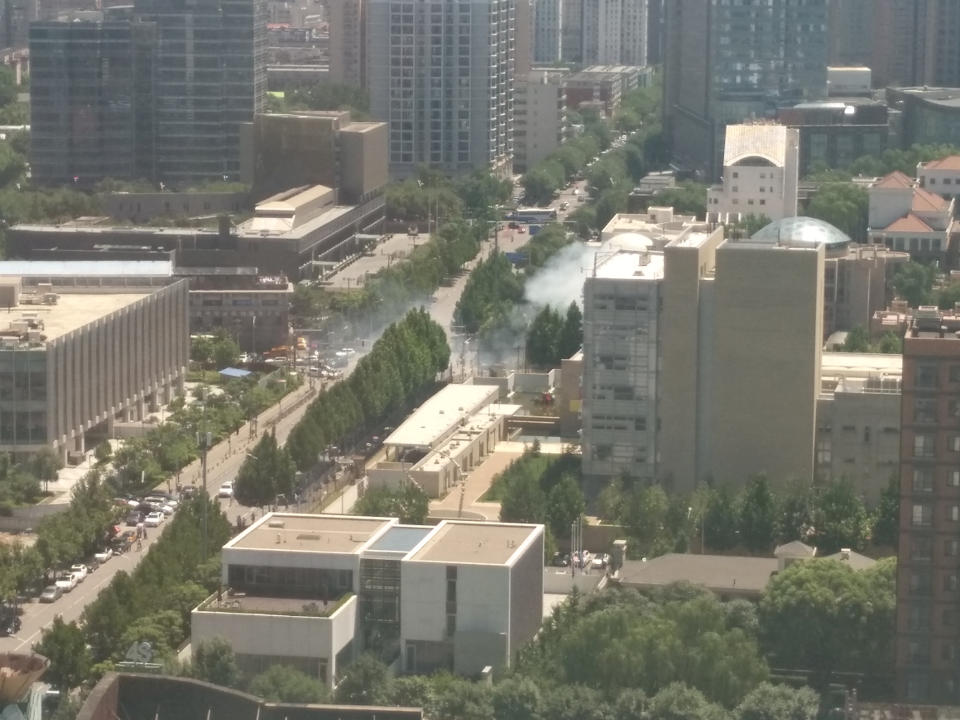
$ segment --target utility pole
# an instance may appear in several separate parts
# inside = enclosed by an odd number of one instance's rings
[[[208,555],[208,524],[209,504],[210,500],[207,485],[207,462],[211,436],[211,432],[204,432],[198,435],[198,443],[201,448],[201,478],[202,488],[201,492],[202,502],[201,532],[202,536],[202,543],[201,554],[202,562],[206,562]]]

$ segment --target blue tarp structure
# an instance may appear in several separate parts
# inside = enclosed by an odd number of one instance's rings
[[[233,378],[242,378],[251,375],[251,372],[246,370],[235,368],[229,367],[219,371],[220,375]]]

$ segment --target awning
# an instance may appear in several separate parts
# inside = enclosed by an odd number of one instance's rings
[[[223,376],[235,378],[242,378],[251,375],[250,371],[237,368],[228,367],[219,371],[219,374]]]

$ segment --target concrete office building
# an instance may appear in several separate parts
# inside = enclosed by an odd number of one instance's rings
[[[562,23],[564,0],[534,0],[532,11],[533,23],[533,62],[544,64],[555,64],[560,62],[562,57],[561,51],[563,35],[563,27]]]
[[[604,481],[625,472],[638,479],[657,480],[678,491],[692,490],[701,481],[741,484],[752,474],[765,471],[773,479],[812,478],[814,460],[815,406],[820,387],[819,346],[822,338],[824,245],[823,234],[804,226],[781,232],[777,227],[750,240],[724,240],[722,228],[692,227],[667,243],[661,255],[653,250],[653,240],[619,235],[597,253],[597,268],[584,285],[584,334],[583,435],[585,475]]]
[[[585,0],[564,0],[561,10],[561,60],[565,63],[579,65],[583,63],[582,20]]]
[[[567,127],[566,114],[565,81],[568,73],[565,69],[539,69],[528,72],[524,77],[519,77],[515,86],[514,107],[514,171],[525,172],[543,160],[562,144]]]
[[[191,644],[217,636],[228,638],[243,671],[255,674],[276,663],[300,669],[331,687],[346,665],[361,652],[373,652],[389,664],[398,661],[402,672],[427,674],[441,669],[474,676],[486,666],[507,668],[516,652],[538,632],[542,616],[543,572],[543,525],[444,521],[434,527],[401,525],[395,518],[269,513],[224,546],[222,576],[225,591],[206,600],[192,612]]]
[[[652,77],[652,69],[620,65],[592,65],[567,77],[565,83],[567,107],[571,109],[591,107],[610,117],[619,107],[623,94],[638,87],[647,87]]]
[[[589,0],[577,3],[575,8],[580,14],[575,21],[576,35],[570,34],[566,36],[566,41],[578,43],[576,50],[563,48],[563,57],[565,61],[587,64],[647,66],[647,34],[648,0]]]
[[[104,178],[145,179],[182,187],[207,180],[238,179],[240,167],[239,127],[263,109],[266,86],[266,21],[264,0],[207,0],[186,6],[174,0],[140,0],[131,8],[106,10],[106,18],[118,17],[116,22],[38,23],[31,35],[31,54],[41,71],[31,83],[32,104],[31,127],[38,141],[31,144],[36,181],[91,185]]]
[[[258,199],[296,187],[311,185],[322,185],[337,189],[338,203],[360,205],[381,194],[388,181],[387,124],[380,122],[355,122],[348,111],[299,111],[287,113],[258,114],[241,128],[241,180],[253,187],[253,197]]]
[[[958,565],[960,546],[957,529],[960,518],[960,424],[960,340],[956,326],[944,330],[942,318],[937,308],[920,308],[904,340],[901,427],[899,560],[897,565],[896,694],[907,701],[944,705],[960,704],[960,680],[957,669],[957,649],[960,644],[960,625],[957,621]]]
[[[780,106],[825,96],[826,87],[827,45],[827,0],[748,0],[735,4],[714,0],[671,0],[665,4],[664,108],[665,125],[672,135],[676,163],[714,178],[720,174],[724,126],[753,117],[769,117]]]
[[[857,245],[846,242],[825,245],[824,338],[828,337],[837,330],[851,330],[857,327],[868,328],[875,313],[886,308],[888,283],[897,266],[908,261],[910,257],[908,253],[891,250],[885,246],[869,245]]]
[[[16,454],[52,448],[66,460],[86,449],[86,436],[102,438],[111,435],[114,422],[143,418],[147,407],[171,400],[184,381],[189,351],[187,282],[164,279],[154,283],[128,278],[122,271],[85,284],[76,277],[46,278],[45,282],[8,276],[0,280],[5,311],[5,327],[0,330],[0,451]]]
[[[902,355],[867,353],[822,353],[820,394],[817,401],[816,476],[824,481],[848,479],[871,506],[876,505],[890,482],[899,473],[901,385]]]
[[[408,178],[423,164],[448,173],[461,173],[488,168],[498,174],[508,175],[513,152],[513,113],[515,18],[516,3],[511,0],[484,0],[455,4],[437,2],[412,5],[398,0],[366,0],[366,75],[372,115],[388,124],[391,175]]]
[[[328,22],[329,32],[329,78],[331,82],[360,88],[365,87],[366,76],[365,71],[365,0],[331,0],[327,5],[329,16]]]
[[[773,221],[796,215],[799,177],[799,131],[779,125],[765,124],[727,125],[725,133],[722,182],[710,188],[707,194],[707,218],[719,222],[727,222],[750,215],[764,216]]]
[[[894,250],[908,252],[913,259],[925,262],[938,261],[942,267],[946,267],[954,226],[954,199],[948,200],[924,188],[901,172],[896,171],[871,184],[868,190],[869,196],[868,238],[870,243],[881,244]]]
[[[533,0],[516,0],[515,15],[514,50],[513,54],[514,60],[514,78],[522,77],[532,69],[534,47]]]

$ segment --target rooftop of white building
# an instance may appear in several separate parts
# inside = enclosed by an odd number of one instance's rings
[[[593,277],[603,279],[645,279],[649,280],[662,279],[664,275],[664,257],[661,253],[647,252],[638,252],[619,250],[605,256],[602,248],[597,257]]]
[[[788,130],[786,126],[771,124],[742,124],[738,125],[728,125],[726,129],[723,166],[727,167],[732,166],[750,157],[759,157],[780,168],[785,166],[788,147]]]
[[[57,304],[22,304],[5,310],[0,317],[0,334],[5,334],[12,339],[19,336],[22,341],[27,331],[35,331],[39,342],[50,341],[70,333],[150,296],[151,292],[141,291],[99,293],[95,292],[65,293],[58,287],[50,291],[57,296]],[[30,293],[24,293],[20,295],[21,303]]]
[[[448,384],[425,402],[385,439],[385,446],[413,447],[427,449],[432,449],[481,408],[495,401],[500,390],[494,386],[457,384]]]
[[[405,559],[420,562],[433,562],[453,564],[510,564],[512,560],[540,531],[542,526],[527,524],[489,523],[457,521],[444,521],[421,546]]]
[[[298,551],[347,554],[355,554],[361,552],[370,540],[381,535],[391,526],[397,523],[397,519],[355,516],[319,515],[288,513],[269,513],[226,544],[225,548],[260,550]]]

